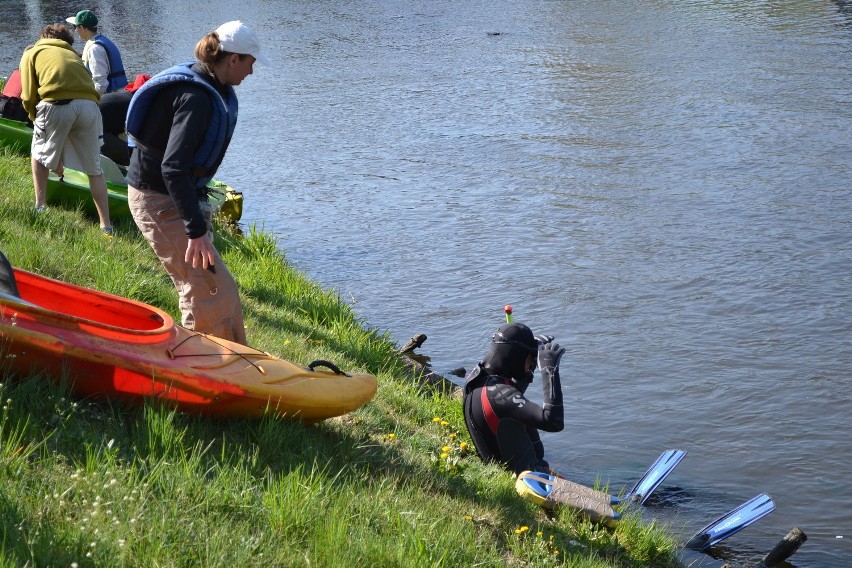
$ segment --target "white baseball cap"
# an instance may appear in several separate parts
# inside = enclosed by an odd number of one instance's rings
[[[215,31],[219,38],[223,50],[232,53],[244,55],[252,55],[260,63],[264,65],[272,65],[268,57],[261,53],[260,46],[257,36],[251,28],[239,21],[230,21],[218,27]]]

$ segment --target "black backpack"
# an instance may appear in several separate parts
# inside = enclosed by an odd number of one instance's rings
[[[26,111],[23,107],[22,100],[16,97],[11,97],[4,95],[0,95],[0,115],[4,118],[30,124],[28,113]]]

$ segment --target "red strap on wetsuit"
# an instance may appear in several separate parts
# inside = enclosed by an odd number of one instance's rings
[[[499,418],[494,411],[487,395],[487,390],[484,386],[481,390],[481,403],[484,416],[491,432],[496,435],[499,422]]]

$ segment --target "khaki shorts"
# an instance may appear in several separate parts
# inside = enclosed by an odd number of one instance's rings
[[[61,165],[78,170],[91,176],[101,175],[100,151],[103,140],[102,118],[97,102],[85,99],[75,99],[66,104],[57,104],[45,101],[38,102],[31,149],[32,158],[52,171]]]

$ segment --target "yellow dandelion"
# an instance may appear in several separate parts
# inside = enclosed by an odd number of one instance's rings
[[[468,449],[468,444],[465,442],[461,442],[459,446],[462,451],[464,451]]]
[[[447,459],[449,456],[449,454],[445,452],[440,454],[440,459]]]
[[[457,434],[455,433],[451,433],[449,436],[449,437],[451,440],[455,440],[457,438]]]
[[[441,422],[441,418],[436,416],[431,420],[436,423],[440,423]]]
[[[396,439],[396,435],[393,433],[389,433],[387,437],[388,437],[389,440],[393,440]]]
[[[542,531],[538,531],[536,534],[537,537],[539,537],[543,536],[543,532]]]
[[[472,515],[465,515],[465,520],[469,521],[473,521],[473,519]]]
[[[440,423],[440,425],[445,427],[448,426],[449,423],[447,421],[443,420],[441,420]]]
[[[445,445],[441,448],[442,452],[446,453],[450,452],[451,448],[447,445]]]
[[[521,534],[529,530],[529,527],[525,525],[524,525],[514,530],[515,534]]]

